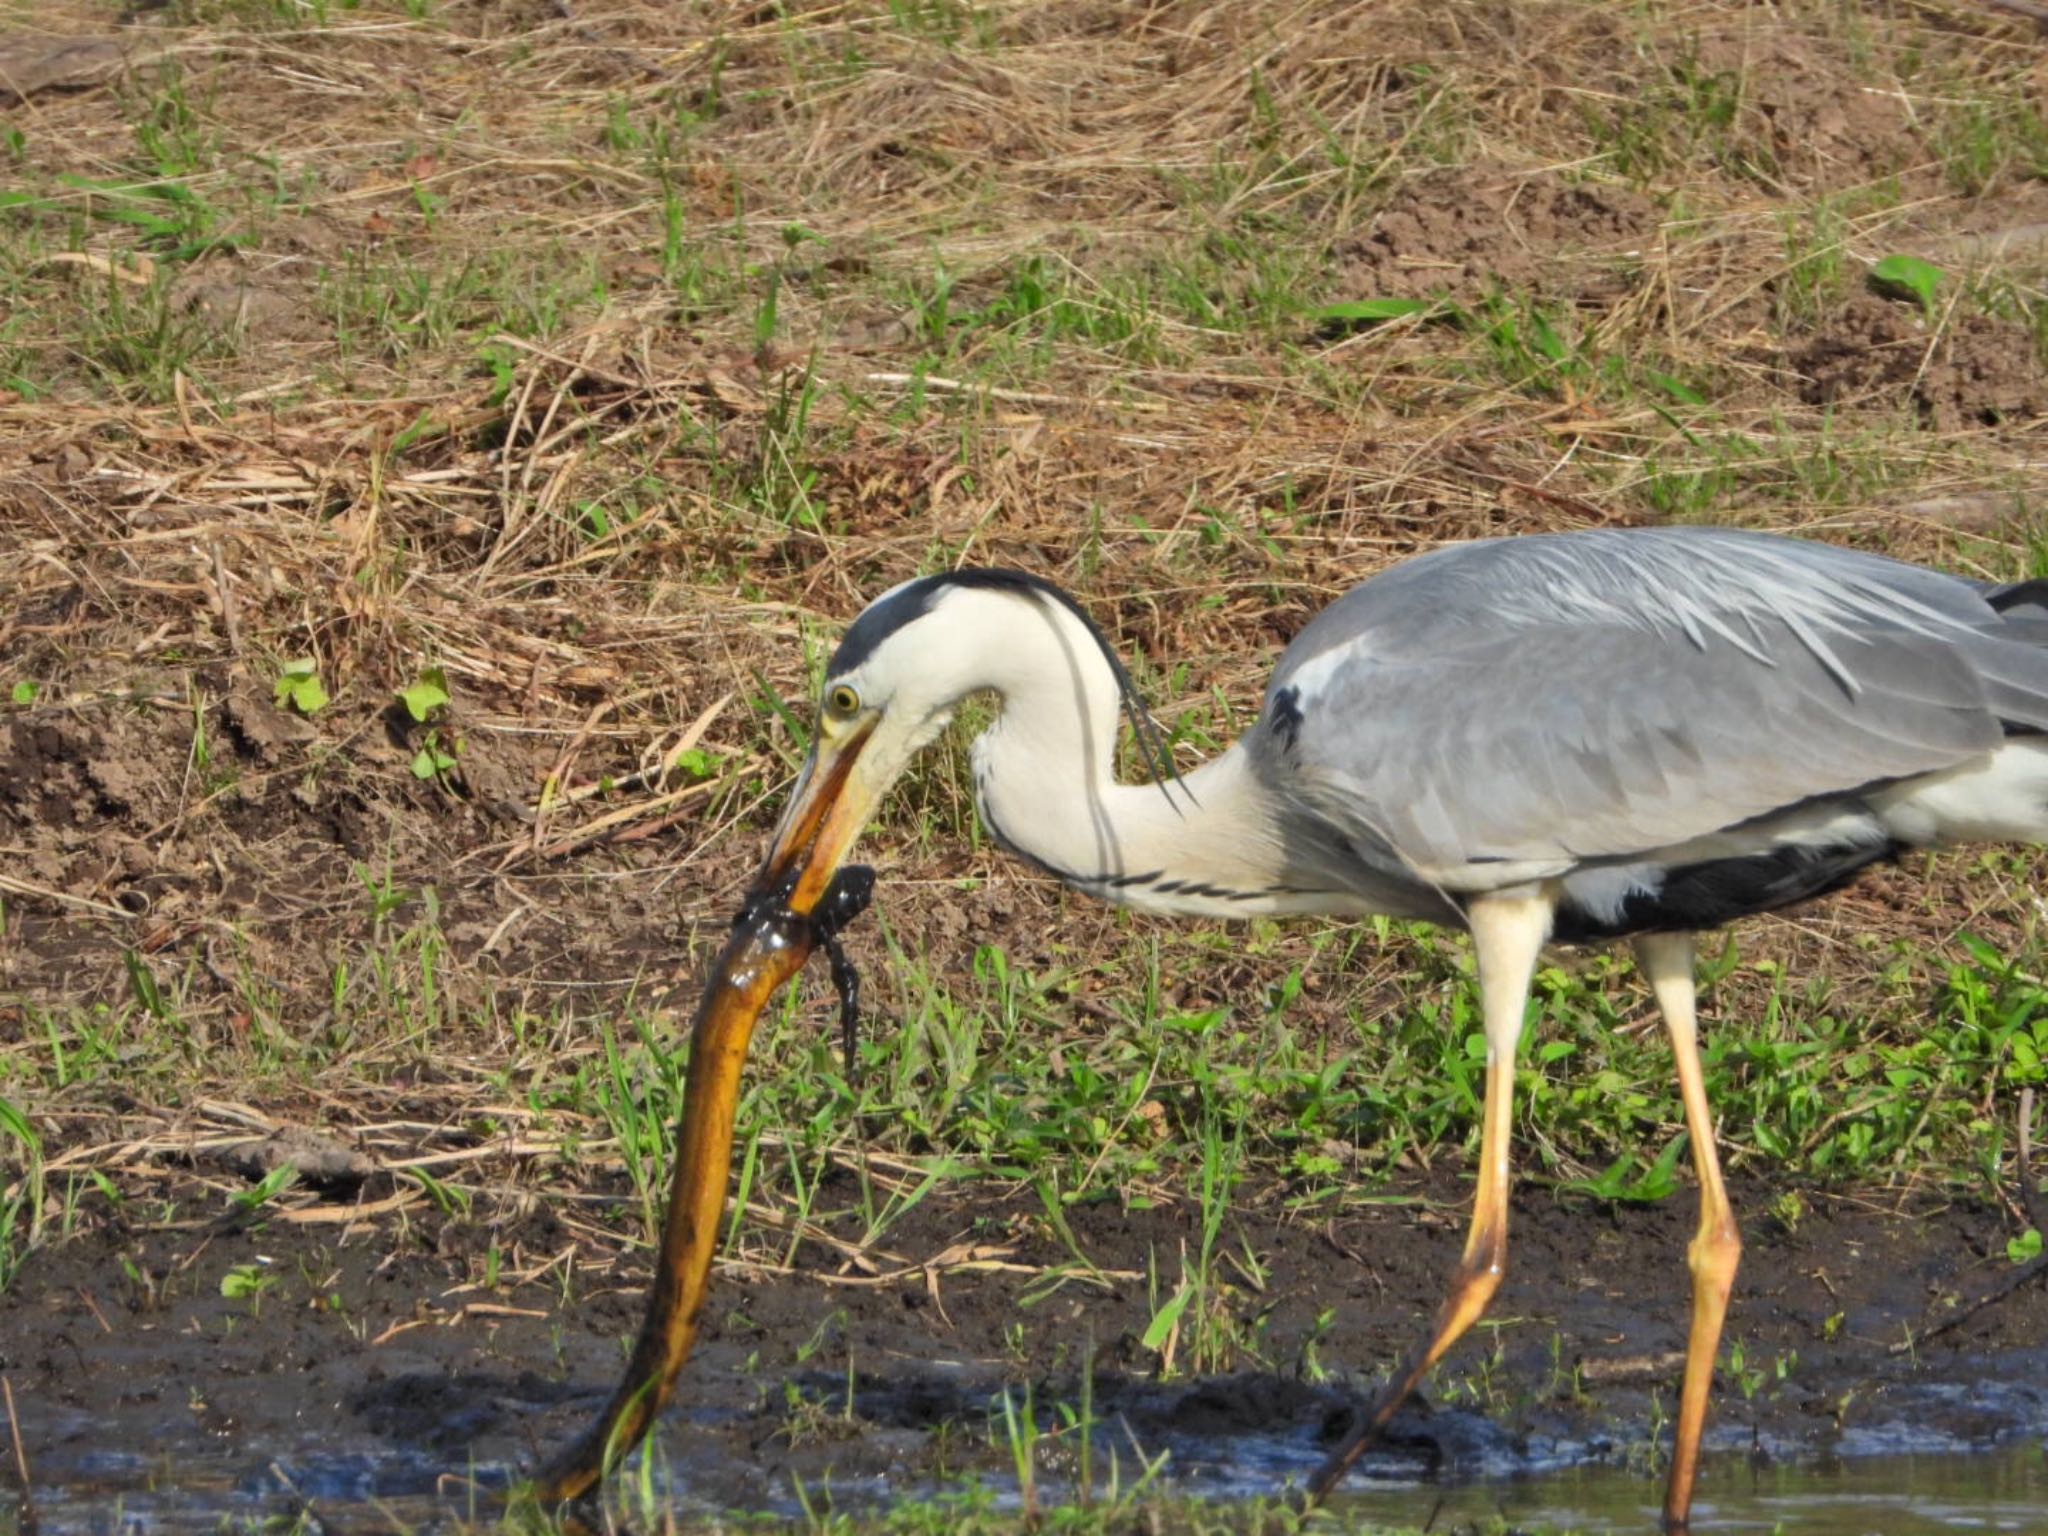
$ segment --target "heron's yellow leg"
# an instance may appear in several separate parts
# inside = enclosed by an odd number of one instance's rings
[[[1311,1505],[1325,1497],[1385,1427],[1427,1373],[1484,1312],[1500,1284],[1506,1265],[1511,1115],[1516,1056],[1536,961],[1552,920],[1554,904],[1546,895],[1476,897],[1467,913],[1477,958],[1487,1053],[1486,1079],[1477,1193],[1466,1245],[1430,1334],[1354,1431],[1328,1456],[1307,1485]]]
[[[1693,1308],[1674,1450],[1664,1508],[1665,1532],[1686,1533],[1719,1340],[1743,1245],[1720,1169],[1697,1043],[1693,944],[1690,935],[1648,935],[1636,941],[1638,961],[1666,1022],[1672,1043],[1700,1190],[1700,1222],[1687,1254],[1693,1278]]]

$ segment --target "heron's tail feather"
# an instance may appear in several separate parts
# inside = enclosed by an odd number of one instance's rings
[[[2015,737],[1976,765],[1908,779],[1869,796],[1871,807],[1895,838],[1916,847],[1971,841],[2048,843],[2048,736]]]

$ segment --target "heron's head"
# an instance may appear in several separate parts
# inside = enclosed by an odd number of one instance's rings
[[[920,749],[940,735],[961,698],[984,689],[1009,694],[1048,670],[1048,658],[1094,653],[1105,660],[1112,687],[1142,720],[1127,674],[1097,627],[1069,596],[1041,578],[1010,570],[966,569],[904,582],[876,600],[850,625],[828,667],[820,699],[813,748],[780,823],[756,889],[786,890],[789,908],[809,913],[878,804]],[[1058,676],[1071,676],[1072,666],[1058,666]]]

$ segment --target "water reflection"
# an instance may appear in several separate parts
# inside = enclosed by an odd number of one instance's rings
[[[1795,1536],[1939,1536],[1959,1532],[2048,1533],[2048,1445],[2027,1443],[1986,1454],[1889,1456],[1839,1460],[1823,1466],[1749,1466],[1724,1454],[1708,1462],[1694,1503],[1693,1526],[1703,1536],[1782,1532]],[[1506,1483],[1366,1488],[1348,1496],[1338,1505],[1347,1525],[1426,1525],[1439,1530],[1503,1520],[1520,1529],[1641,1535],[1656,1530],[1662,1488],[1659,1479],[1604,1468],[1579,1468]]]
[[[421,1533],[473,1525],[485,1519],[489,1489],[505,1486],[508,1467],[452,1468],[413,1453],[382,1456],[317,1455],[268,1461],[224,1458],[208,1465],[100,1451],[67,1470],[68,1480],[37,1485],[35,1536],[181,1536],[289,1525],[304,1513],[353,1529],[349,1514]],[[1693,1522],[1702,1536],[1784,1532],[1804,1536],[1942,1536],[1962,1532],[2048,1533],[2048,1444],[2026,1441],[1989,1453],[1900,1455],[1837,1460],[1824,1465],[1750,1465],[1726,1453],[1713,1458],[1702,1479]],[[1641,1536],[1656,1529],[1661,1482],[1655,1475],[1584,1465],[1534,1476],[1438,1482],[1396,1479],[1365,1483],[1333,1501],[1332,1512],[1345,1530],[1511,1528],[1519,1531]],[[1241,1464],[1233,1473],[1196,1456],[1165,1489],[1224,1503],[1255,1481]],[[907,1491],[882,1481],[834,1485],[836,1507],[885,1506]],[[16,1495],[0,1491],[0,1536],[30,1536]],[[711,1511],[684,1493],[678,1500],[693,1515]],[[998,1505],[1014,1502],[1015,1489],[991,1489]],[[795,1504],[778,1513],[797,1518]]]

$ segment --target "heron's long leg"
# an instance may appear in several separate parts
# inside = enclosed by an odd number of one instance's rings
[[[1506,1263],[1510,1128],[1516,1053],[1525,1018],[1531,978],[1555,910],[1548,896],[1475,897],[1467,914],[1475,945],[1487,1050],[1487,1067],[1478,1186],[1468,1240],[1430,1334],[1351,1435],[1327,1457],[1308,1485],[1309,1502],[1321,1501],[1383,1430],[1420,1381],[1485,1310],[1500,1284]]]
[[[1695,1011],[1694,949],[1690,935],[1667,934],[1640,937],[1636,943],[1637,958],[1666,1022],[1672,1043],[1700,1189],[1700,1223],[1687,1255],[1693,1278],[1693,1310],[1673,1456],[1664,1509],[1664,1527],[1667,1533],[1686,1533],[1717,1349],[1741,1251],[1740,1234],[1721,1175],[1698,1050]]]

